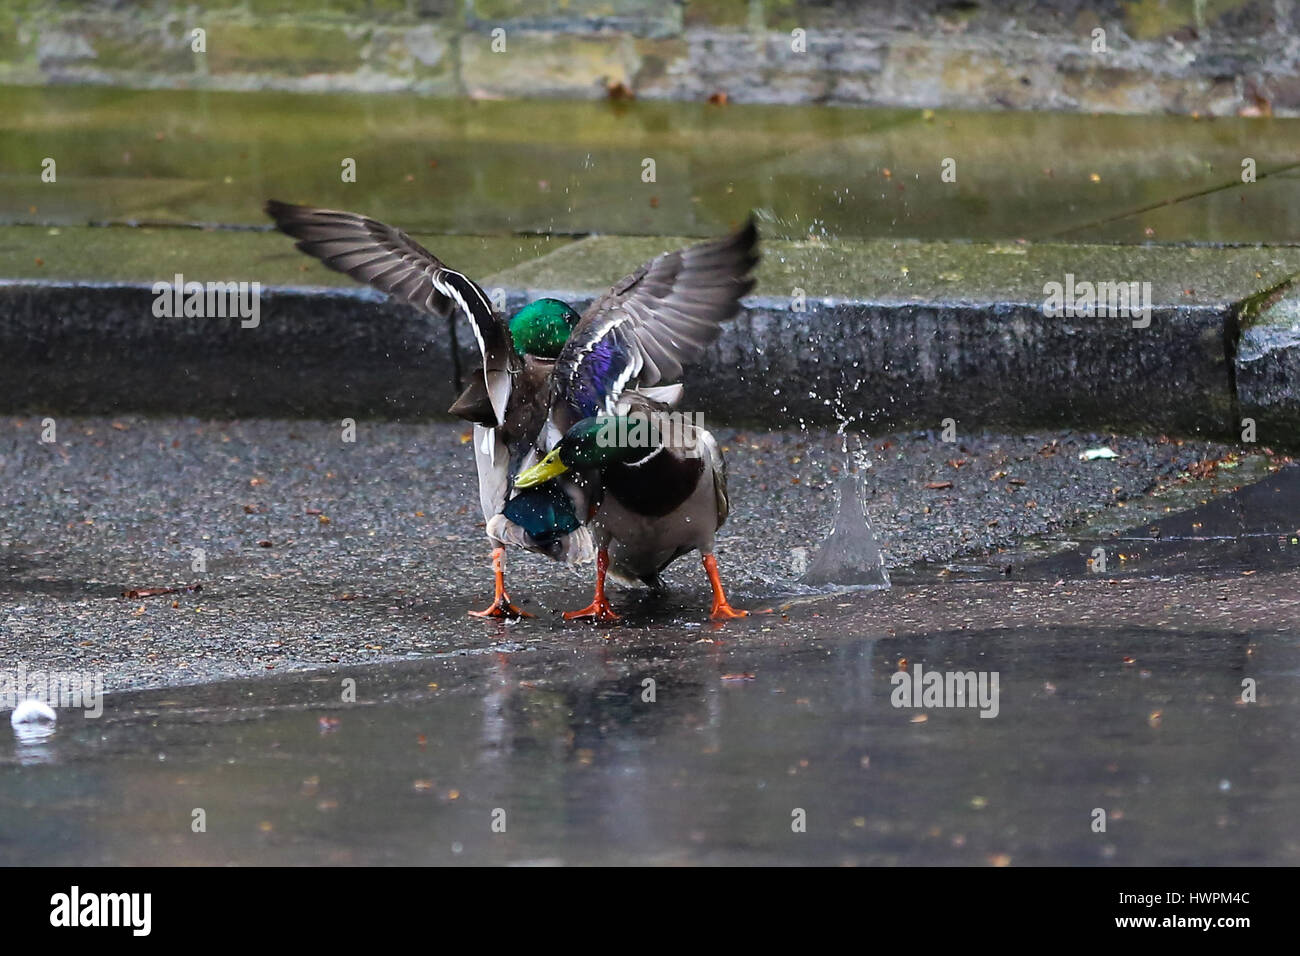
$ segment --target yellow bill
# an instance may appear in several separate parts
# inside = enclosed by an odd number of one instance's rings
[[[520,473],[515,480],[515,488],[525,489],[539,485],[567,471],[569,467],[561,461],[558,450],[552,450],[543,460],[536,465]]]

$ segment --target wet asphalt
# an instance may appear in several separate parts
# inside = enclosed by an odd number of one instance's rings
[[[967,436],[952,444],[924,432],[846,439],[832,434],[719,432],[731,464],[734,510],[718,553],[735,604],[774,612],[716,626],[707,621],[704,579],[693,559],[673,566],[667,599],[614,591],[624,622],[601,628],[563,623],[553,611],[587,603],[589,580],[535,557],[511,561],[510,592],[538,617],[512,623],[471,621],[464,612],[486,604],[490,584],[468,450],[456,425],[359,425],[353,444],[332,423],[60,420],[56,445],[39,443],[37,420],[0,424],[0,623],[6,666],[100,673],[109,691],[99,718],[65,707],[52,734],[0,739],[0,861],[7,863],[640,863],[1293,864],[1300,862],[1299,775],[1292,757],[1300,732],[1300,469],[1263,450],[1100,435]],[[866,511],[895,581],[889,590],[810,588],[798,583],[835,513],[837,480],[852,460],[862,470]],[[895,707],[898,677],[932,671],[998,675],[992,707]],[[197,584],[201,591],[125,599],[123,590]],[[1105,445],[1119,457],[1081,462],[1080,451]],[[192,570],[193,548],[204,548],[206,571]]]
[[[513,642],[586,640],[585,626],[560,622],[556,612],[588,602],[592,568],[567,569],[535,555],[511,553],[507,570],[508,591],[535,619],[496,625],[466,618],[491,600],[491,576],[467,433],[455,424],[357,424],[354,442],[344,441],[343,426],[320,422],[69,419],[55,422],[55,443],[43,443],[37,418],[0,421],[0,629],[6,653],[34,667],[95,668],[111,690],[176,684],[343,663],[357,664]],[[735,604],[753,608],[818,593],[799,582],[831,527],[839,478],[850,463],[861,468],[866,511],[890,568],[961,566],[1037,536],[1052,536],[1098,513],[1125,513],[1156,487],[1178,490],[1188,469],[1229,454],[1223,446],[1095,435],[971,436],[946,443],[938,431],[849,439],[825,432],[745,432],[719,431],[729,464],[733,514],[720,534],[718,558]],[[708,589],[696,557],[681,559],[666,575],[673,592],[665,602],[640,592],[619,592],[614,599],[628,618],[602,636],[688,633],[707,624]],[[1212,476],[1204,495],[1223,492],[1275,462],[1262,452]],[[131,599],[124,592],[195,586],[200,590]],[[1080,461],[1082,449],[1113,447],[1115,460]],[[734,626],[740,632],[763,626],[755,619]]]

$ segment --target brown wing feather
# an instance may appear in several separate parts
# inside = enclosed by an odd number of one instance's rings
[[[722,324],[739,314],[741,298],[752,290],[756,280],[749,274],[757,262],[757,227],[752,219],[729,237],[662,254],[622,280],[587,309],[558,358],[556,370],[557,393],[565,403],[586,413],[594,406],[610,406],[624,389],[639,385],[649,386],[680,377],[685,364],[699,360],[720,334]]]
[[[325,264],[417,308],[438,316],[447,316],[454,305],[459,308],[470,322],[483,359],[485,389],[498,422],[503,419],[510,388],[510,372],[518,366],[505,325],[498,319],[484,291],[469,278],[447,266],[403,231],[356,213],[296,205],[270,200],[264,209],[281,231],[297,240],[295,247]]]

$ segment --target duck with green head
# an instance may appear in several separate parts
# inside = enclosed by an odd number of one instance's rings
[[[595,595],[590,607],[565,614],[565,618],[586,617],[602,620],[618,620],[605,592],[606,574],[625,583],[661,587],[661,573],[676,559],[698,550],[713,593],[711,616],[716,620],[743,617],[749,612],[734,609],[725,596],[714,552],[715,535],[729,513],[724,460],[712,434],[690,419],[643,407],[624,415],[591,417],[576,423],[539,463],[517,475],[515,486],[526,490],[544,486],[571,472],[595,473],[598,492],[593,496],[590,525],[598,551]]]
[[[515,479],[539,464],[572,428],[587,418],[665,407],[680,398],[680,385],[669,385],[718,338],[722,324],[740,312],[740,299],[751,289],[757,233],[752,220],[731,236],[658,255],[599,297],[580,315],[561,299],[543,298],[524,306],[508,320],[496,313],[480,285],[445,264],[399,229],[357,214],[270,201],[265,208],[280,230],[297,239],[296,247],[326,264],[429,314],[445,318],[455,309],[468,320],[483,363],[449,411],[472,424],[481,505],[491,546],[495,583],[494,601],[478,616],[499,617],[522,614],[505,593],[504,549],[507,542],[573,565],[590,560],[597,550],[587,523],[601,497],[600,468],[562,473],[523,487]]]

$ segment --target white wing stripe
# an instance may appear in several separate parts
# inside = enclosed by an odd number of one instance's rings
[[[605,404],[606,414],[613,415],[619,398],[625,389],[628,383],[640,370],[642,364],[639,355],[633,354],[633,361],[629,362],[620,376],[616,379],[611,388]]]
[[[472,312],[458,287],[445,282],[442,273],[450,272],[450,270],[441,270],[433,275],[432,280],[434,284],[442,294],[451,297],[470,320],[470,325],[481,352],[486,352],[486,345],[485,341]],[[486,368],[485,370],[485,385],[486,383]]]

